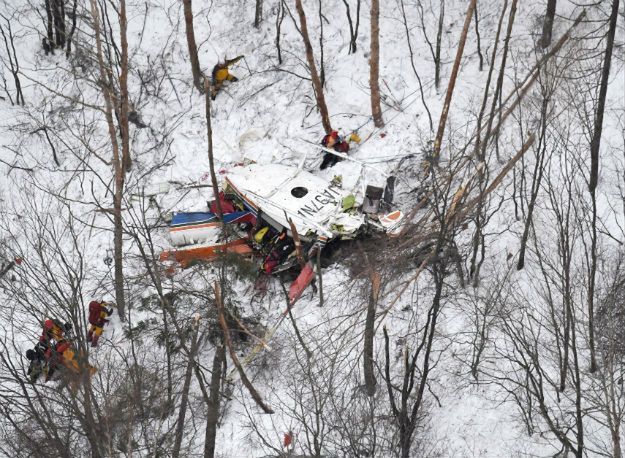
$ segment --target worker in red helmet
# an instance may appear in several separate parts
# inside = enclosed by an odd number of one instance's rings
[[[355,131],[346,137],[339,135],[338,131],[333,130],[322,138],[321,144],[324,148],[333,150],[342,154],[347,154],[350,148],[350,142],[360,143],[361,139]],[[334,165],[338,162],[342,160],[341,157],[326,151],[321,164],[320,169],[323,170]]]
[[[45,382],[51,379],[60,363],[73,359],[73,351],[71,351],[71,341],[70,336],[72,329],[71,323],[63,323],[57,319],[51,318],[47,318],[43,324],[43,329],[40,338],[40,343],[45,350],[44,356],[45,360],[43,371],[45,375]]]
[[[40,342],[50,346],[67,339],[67,334],[71,332],[72,327],[71,323],[63,323],[56,319],[51,319],[49,318],[44,321],[43,326],[42,334],[40,337]]]

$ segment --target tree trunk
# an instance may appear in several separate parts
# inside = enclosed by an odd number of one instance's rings
[[[224,342],[233,363],[238,372],[242,382],[258,406],[267,414],[273,414],[274,412],[264,401],[247,376],[232,345],[230,337],[230,331],[226,322],[225,315],[225,311],[221,296],[219,285],[215,282],[215,299],[218,312],[218,321],[223,333]]]
[[[219,198],[219,191],[218,182],[215,171],[214,162],[212,138],[211,107],[211,100],[208,79],[204,79],[205,108],[205,116],[207,124],[207,132],[208,154],[210,175],[217,213],[217,216],[222,223],[223,233],[226,234],[226,227],[223,218],[223,212],[220,199]]]
[[[357,0],[356,13],[356,22],[355,27],[351,16],[349,4],[347,0],[343,0],[344,6],[345,4],[347,18],[350,31],[350,44],[348,50],[349,54],[356,52],[357,48],[357,42],[359,23],[360,14],[361,0]]]
[[[474,11],[475,19],[475,27],[477,46],[477,51],[479,60],[479,64],[478,68],[480,72],[483,70],[483,66],[484,58],[481,49],[481,39],[479,29],[479,15],[477,5],[476,3],[476,7]]]
[[[381,285],[381,277],[378,272],[370,271],[371,288],[368,303],[365,325],[363,353],[363,369],[366,389],[369,396],[374,396],[376,389],[376,381],[374,373],[374,359],[373,352],[374,348],[375,322],[375,313]]]
[[[598,180],[599,157],[599,153],[602,131],[603,118],[611,63],[619,6],[619,0],[612,0],[612,9],[609,21],[609,29],[607,39],[606,48],[602,72],[599,97],[596,115],[594,125],[594,131],[590,145],[591,159],[591,166],[589,188],[591,192],[596,188]]]
[[[418,83],[422,103],[427,114],[429,123],[430,133],[433,133],[433,123],[431,113],[426,103],[425,98],[422,81],[417,71],[414,61],[414,51],[412,46],[410,29],[408,24],[405,7],[404,0],[400,0],[400,4],[402,15],[402,19],[404,26],[408,48],[410,56],[410,63]]]
[[[551,44],[552,38],[552,30],[555,16],[557,0],[548,0],[546,13],[544,19],[541,39],[540,44],[543,49],[547,48]]]
[[[324,33],[323,22],[324,18],[322,10],[322,0],[318,0],[318,5],[319,29],[320,58],[319,60],[320,64],[320,71],[319,71],[321,86],[324,87],[325,85],[325,77],[324,54]]]
[[[594,299],[596,283],[597,255],[597,206],[595,190],[591,191],[592,209],[592,222],[591,247],[589,273],[589,280],[587,304],[588,304],[588,325],[589,331],[590,363],[590,372],[593,373],[597,370],[594,331]]]
[[[121,71],[119,79],[121,97],[120,130],[122,142],[122,155],[116,175],[115,204],[114,254],[115,260],[115,279],[116,299],[121,321],[125,320],[125,301],[123,267],[123,225],[121,211],[126,172],[131,166],[129,147],[128,98],[128,51],[126,5],[125,0],[121,0],[119,17],[120,25],[121,57]]]
[[[296,9],[300,20],[300,29],[306,52],[306,56],[318,108],[322,119],[322,125],[327,135],[333,130],[332,129],[320,79],[317,70],[314,58],[313,51],[308,32],[306,18],[301,0],[295,0]]]
[[[65,19],[64,4],[64,0],[52,0],[52,12],[54,24],[55,36],[55,41],[50,44],[58,48],[63,48],[65,44]]]
[[[443,27],[445,8],[445,0],[440,0],[440,6],[439,17],[437,31],[436,44],[434,60],[435,62],[435,86],[437,93],[440,85],[440,78],[441,56],[441,46],[443,31]]]
[[[214,458],[215,454],[215,444],[220,406],[220,386],[222,374],[222,368],[226,361],[225,346],[219,345],[215,350],[213,361],[212,371],[210,385],[210,400],[207,413],[207,421],[205,433],[205,437],[204,458]]]
[[[552,94],[543,94],[543,98],[541,112],[541,130],[539,140],[539,144],[536,151],[536,162],[533,173],[530,200],[528,207],[528,211],[521,240],[521,243],[517,265],[517,270],[522,270],[524,267],[527,244],[532,226],[533,214],[543,178],[545,157],[547,153],[546,148],[546,141],[548,120],[547,119],[549,98]]]
[[[507,9],[508,0],[504,0],[496,32],[492,55],[486,80],[484,94],[479,114],[477,120],[475,145],[474,154],[481,162],[485,161],[485,157],[480,153],[481,149],[481,137],[482,123],[488,100],[491,81],[495,66],[501,30]],[[485,214],[483,202],[479,202],[475,216],[475,231],[473,239],[473,247],[469,272],[469,276],[473,281],[473,286],[477,287],[479,283],[480,266],[483,261],[485,248],[484,244],[485,236],[483,230],[483,226],[485,224]],[[476,362],[472,369],[473,376],[477,381],[477,364],[481,352],[478,352]],[[479,174],[479,181],[480,189],[486,185],[485,181],[486,177],[484,173]],[[482,247],[482,256],[479,262],[477,258],[480,247]],[[491,110],[490,120],[491,124],[495,113]],[[497,100],[497,91],[493,99]],[[477,8],[476,11],[476,22],[477,20]],[[476,23],[476,33],[477,31],[477,21]]]
[[[190,346],[189,359],[187,365],[181,397],[179,412],[177,421],[174,446],[172,452],[172,458],[179,458],[182,440],[184,433],[184,426],[188,402],[189,392],[191,380],[195,363],[195,356],[197,348],[199,325],[199,319],[196,319],[193,324],[191,347]]]
[[[76,28],[77,18],[77,0],[74,0],[73,3],[71,16],[70,17],[72,21],[71,26],[70,32],[67,36],[66,49],[66,57],[69,58],[71,51],[71,46],[74,33]]]
[[[255,5],[255,13],[254,26],[255,28],[259,28],[262,21],[263,7],[263,0],[256,0]]]
[[[105,65],[103,55],[100,27],[100,17],[96,0],[91,0],[91,10],[96,41],[97,58],[100,72],[101,89],[105,100],[105,113],[113,154],[113,162],[115,181],[113,205],[114,235],[114,277],[116,302],[120,319],[125,322],[125,299],[123,269],[123,248],[122,243],[123,225],[121,213],[125,172],[124,162],[120,156],[119,144],[113,118],[113,112],[116,100],[111,91],[113,84],[110,66]],[[121,0],[121,7],[124,15],[120,14],[120,29],[125,43],[125,0]],[[127,72],[127,59],[125,67]]]
[[[379,0],[371,0],[371,37],[370,60],[370,81],[371,99],[372,115],[375,127],[380,128],[384,126],[380,102],[379,73]]]
[[[451,100],[463,53],[468,31],[476,4],[476,0],[471,0],[466,15],[462,33],[460,39],[450,79],[448,86],[437,133],[434,144],[433,158],[437,158],[439,156],[443,134],[444,134],[446,122],[450,106]]]
[[[122,153],[123,169],[124,175],[132,166],[132,162],[130,154],[129,123],[129,103],[128,80],[129,71],[128,52],[127,27],[127,22],[126,5],[125,0],[120,1],[120,31],[121,53],[121,71],[119,79],[121,97],[120,110],[120,130],[122,141]]]
[[[124,182],[123,174],[121,170],[122,165],[116,165],[115,169],[115,181],[114,204],[113,208],[114,214],[114,277],[116,302],[119,315],[121,320],[125,321],[126,317],[125,310],[125,297],[123,267],[123,235],[122,206],[122,201]],[[117,164],[119,160],[119,155],[114,153],[114,162]]]
[[[323,282],[322,270],[321,261],[321,250],[317,249],[316,257],[316,261],[318,276],[318,280],[319,302],[319,307],[323,307],[324,303]]]
[[[185,25],[188,48],[194,85],[198,91],[202,92],[204,89],[202,71],[201,73],[194,32],[193,19],[192,4],[192,0],[183,0],[183,6],[185,21]]]
[[[18,57],[14,43],[15,38],[11,26],[11,21],[5,18],[7,31],[6,32],[0,23],[0,35],[2,35],[9,63],[8,67],[13,76],[16,93],[16,105],[24,105],[24,99],[22,91],[21,82],[19,78],[20,71]],[[5,90],[12,104],[13,104],[13,100],[6,86],[6,81],[5,84]]]
[[[613,454],[614,458],[622,458],[622,455],[620,443],[620,436],[617,431],[612,437],[613,445]]]
[[[284,4],[284,0],[279,0],[277,11],[276,22],[276,35],[275,42],[277,50],[278,60],[278,64],[281,65],[283,61],[280,40],[281,32],[281,28],[284,17],[285,11]]]
[[[481,138],[482,122],[488,101],[490,84],[495,65],[500,35],[507,6],[507,0],[505,0],[499,20],[489,71],[486,82],[484,96],[477,122],[477,127],[476,140],[474,154],[480,161],[485,161],[485,155],[486,147],[481,147]],[[513,0],[504,44],[502,60],[497,80],[486,131],[485,137],[488,137],[491,130],[500,93],[502,89],[508,50],[508,46],[516,12],[516,6],[517,0]]]
[[[55,45],[54,38],[54,23],[52,11],[52,6],[51,2],[53,2],[56,0],[45,0],[46,15],[47,19],[46,26],[47,38],[47,42],[49,46],[52,53],[54,54],[54,49]]]

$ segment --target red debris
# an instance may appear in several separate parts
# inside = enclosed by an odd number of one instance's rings
[[[284,433],[284,442],[283,440],[284,446],[285,448],[289,447],[292,443],[292,432],[290,431],[286,433]]]

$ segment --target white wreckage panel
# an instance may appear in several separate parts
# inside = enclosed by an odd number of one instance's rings
[[[229,170],[226,179],[228,183],[256,209],[260,209],[262,213],[284,227],[290,228],[286,215],[292,220],[299,234],[304,237],[312,233],[329,238],[352,234],[364,224],[364,216],[348,214],[342,210],[342,202],[350,193],[339,186],[307,172],[294,167],[276,164],[263,165],[252,164],[244,167],[239,167]]]

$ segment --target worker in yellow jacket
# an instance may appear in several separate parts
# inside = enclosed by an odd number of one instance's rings
[[[221,88],[225,81],[234,82],[238,81],[238,78],[229,72],[229,67],[233,65],[243,58],[244,56],[240,55],[232,59],[227,59],[223,62],[218,62],[213,68],[212,72],[212,76],[211,99],[215,100],[217,93]]]

